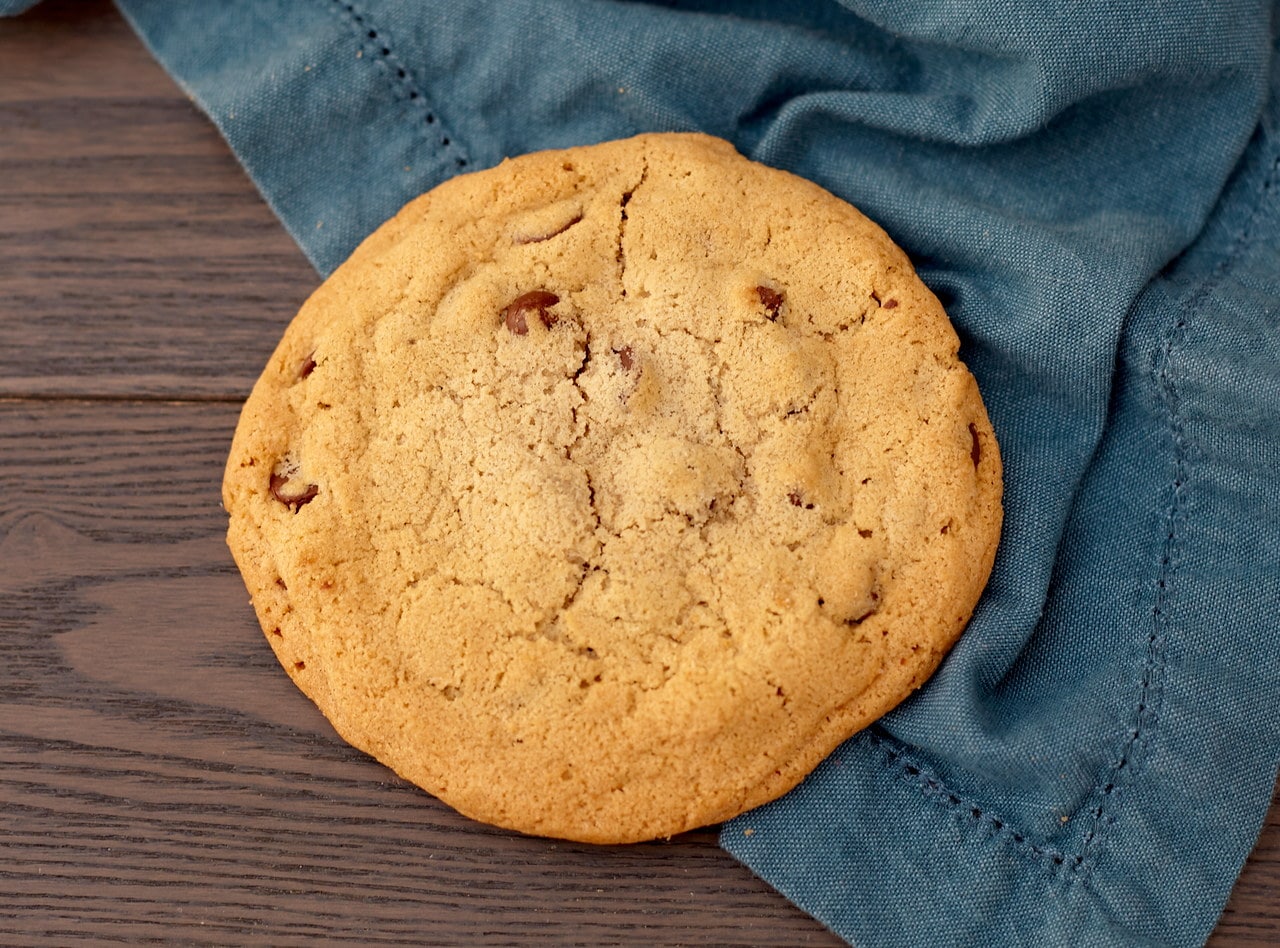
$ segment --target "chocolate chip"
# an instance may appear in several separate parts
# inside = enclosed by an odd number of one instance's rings
[[[318,494],[318,486],[314,484],[307,484],[298,489],[297,485],[291,486],[291,478],[284,475],[273,473],[270,477],[269,487],[272,494],[278,501],[296,512],[303,505],[314,499]]]
[[[526,335],[528,331],[526,313],[536,312],[546,328],[551,329],[558,321],[558,317],[548,312],[548,308],[559,302],[559,296],[544,290],[535,290],[524,294],[509,303],[503,311],[503,320],[508,330],[515,335]]]
[[[768,318],[776,321],[784,301],[783,294],[765,285],[757,285],[756,290],[757,296],[767,312]]]
[[[971,423],[967,426],[971,436],[971,449],[970,454],[972,462],[975,468],[979,466],[981,458],[981,446],[978,433],[974,424]]]
[[[802,507],[807,510],[814,510],[814,504],[810,503],[806,503],[802,495],[797,491],[793,491],[788,494],[788,498],[793,506]]]
[[[504,313],[504,321],[507,328],[512,334],[523,336],[527,334],[528,328],[524,312],[523,310],[511,310],[509,307]]]
[[[631,346],[626,346],[619,350],[615,350],[619,358],[621,367],[624,371],[628,371],[634,366],[634,354]]]
[[[316,367],[317,364],[314,358],[314,352],[311,352],[303,361],[297,370],[296,377],[299,381],[308,377]]]
[[[890,309],[894,308],[898,306],[898,300],[891,298],[884,301],[883,306],[884,309]]]

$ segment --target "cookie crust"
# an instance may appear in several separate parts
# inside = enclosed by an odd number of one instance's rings
[[[743,159],[726,142],[700,135],[649,135],[601,145],[528,155],[448,182],[414,201],[369,238],[301,308],[245,404],[222,486],[231,546],[267,638],[286,671],[346,739],[466,815],[524,832],[598,843],[663,837],[728,818],[787,792],[841,742],[917,689],[961,633],[988,578],[1000,533],[1001,464],[995,436],[946,314],[881,228],[812,182]]]

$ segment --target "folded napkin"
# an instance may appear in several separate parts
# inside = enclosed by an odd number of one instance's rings
[[[749,157],[805,175],[860,207],[906,249],[950,313],[984,395],[1006,460],[1006,527],[991,582],[967,633],[930,683],[895,711],[844,745],[794,792],[723,827],[722,845],[803,908],[858,946],[1201,943],[1212,929],[1262,823],[1280,762],[1280,124],[1274,7],[1263,0],[1169,0],[1156,11],[1139,0],[846,2],[526,0],[420,3],[356,0],[117,0],[150,49],[214,120],[280,218],[323,274],[408,199],[450,177],[519,153],[664,130],[699,130],[731,139]]]

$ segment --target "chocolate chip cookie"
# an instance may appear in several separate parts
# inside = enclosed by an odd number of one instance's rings
[[[448,182],[413,202],[371,236],[301,308],[244,407],[224,477],[230,543],[269,641],[287,672],[348,740],[467,815],[529,833],[608,843],[660,837],[727,818],[785,793],[842,741],[903,699],[931,673],[966,624],[991,569],[1001,523],[1001,464],[992,428],[945,313],[898,248],[857,210],[806,180],[743,159],[725,142],[698,135],[655,135],[522,157]]]

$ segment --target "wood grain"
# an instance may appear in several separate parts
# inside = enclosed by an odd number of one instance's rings
[[[283,328],[319,278],[251,185],[216,131],[149,56],[108,3],[41,5],[27,16],[0,22],[0,292],[0,395],[244,397]]]
[[[79,940],[292,945],[340,938],[364,943],[834,945],[839,941],[720,850],[711,830],[643,846],[599,848],[521,837],[468,822],[346,745],[278,669],[264,644],[222,537],[217,483],[240,403],[287,321],[318,280],[208,123],[149,57],[108,3],[45,3],[23,18],[0,22],[0,474],[0,943],[61,944]],[[1280,943],[1280,799],[1211,942],[1216,948]]]

